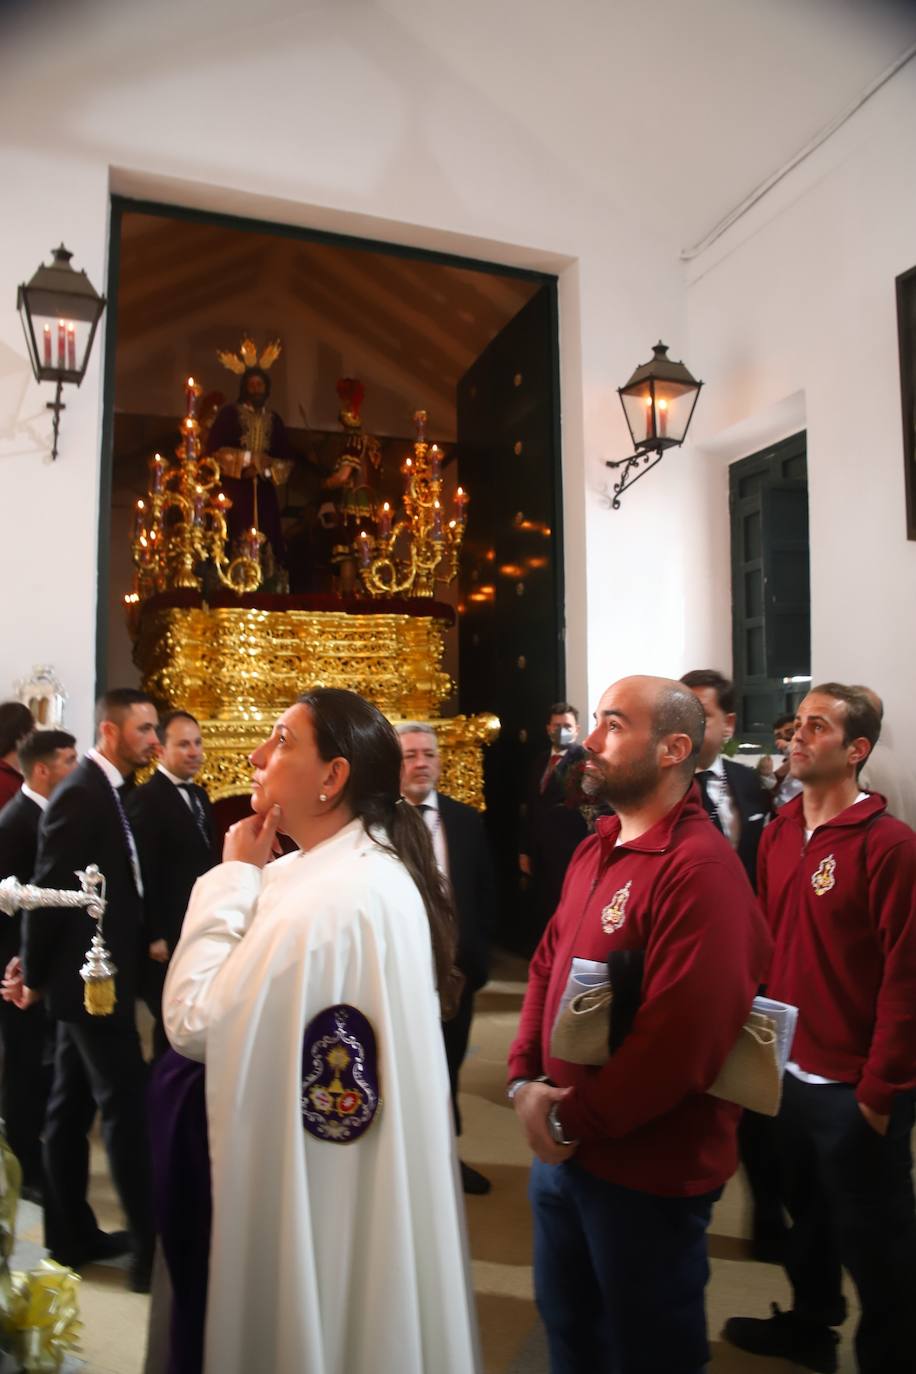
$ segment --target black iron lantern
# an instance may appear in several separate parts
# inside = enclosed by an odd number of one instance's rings
[[[57,458],[60,411],[65,407],[60,399],[63,383],[80,385],[85,374],[98,324],[106,304],[105,298],[98,295],[83,270],[78,272],[69,265],[72,255],[62,244],[53,251],[54,262],[49,266],[41,265],[29,282],[18,287],[17,303],[36,380],[57,382],[56,399],[47,405],[54,413],[52,460]]]
[[[652,360],[636,368],[628,382],[618,390],[635,451],[629,458],[606,462],[610,468],[624,468],[621,478],[613,485],[612,509],[619,509],[621,493],[658,463],[666,449],[681,445],[686,437],[702,383],[695,379],[682,362],[674,362],[667,357],[667,346],[660,342],[654,346]]]

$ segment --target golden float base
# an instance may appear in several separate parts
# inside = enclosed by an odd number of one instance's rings
[[[362,610],[352,611],[264,608],[280,598],[242,598],[262,603],[206,606],[194,595],[188,604],[169,604],[174,598],[156,597],[143,606],[138,620],[134,655],[146,689],[158,700],[189,711],[199,720],[207,757],[199,778],[214,801],[248,792],[251,773],[248,756],[270,731],[275,720],[302,692],[316,686],[349,688],[372,702],[393,722],[415,720],[435,727],[442,755],[442,791],[483,810],[482,748],[499,736],[499,722],[494,715],[438,717],[440,705],[453,688],[450,678],[440,667],[448,622],[425,601],[422,614]]]

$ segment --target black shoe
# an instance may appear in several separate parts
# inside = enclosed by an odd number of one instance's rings
[[[782,1358],[820,1374],[834,1374],[838,1367],[837,1348],[839,1337],[829,1326],[805,1322],[792,1312],[782,1312],[776,1303],[772,1303],[772,1316],[768,1319],[744,1317],[730,1317],[723,1329],[723,1336],[730,1344],[750,1353]]]
[[[96,1263],[115,1259],[129,1253],[131,1249],[131,1237],[129,1231],[120,1231],[108,1233],[99,1230],[87,1250],[82,1260],[82,1264]]]
[[[128,1280],[128,1287],[130,1291],[137,1293],[149,1293],[151,1288],[152,1274],[152,1257],[135,1255],[130,1266]]]
[[[492,1184],[486,1177],[460,1160],[460,1164],[463,1190],[465,1194],[476,1195],[487,1195],[491,1190]]]

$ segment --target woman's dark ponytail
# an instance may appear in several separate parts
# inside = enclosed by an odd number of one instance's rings
[[[317,688],[297,698],[311,713],[319,756],[325,761],[342,756],[350,764],[348,781],[340,796],[376,843],[397,855],[418,888],[426,910],[430,931],[437,985],[441,996],[447,988],[453,971],[457,927],[450,887],[436,863],[431,837],[419,811],[400,797],[401,749],[397,734],[378,709],[353,692],[334,688]],[[388,836],[388,844],[378,837],[381,830]]]

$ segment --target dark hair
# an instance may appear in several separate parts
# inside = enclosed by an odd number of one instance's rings
[[[680,769],[685,773],[693,774],[696,759],[704,742],[706,723],[703,709],[692,690],[682,691],[678,684],[665,682],[661,685],[653,706],[653,727],[655,739],[659,740],[668,734],[685,733],[691,741],[692,749]]]
[[[145,692],[132,688],[113,688],[102,694],[97,700],[95,710],[95,726],[97,734],[103,721],[112,721],[120,726],[134,705],[147,704],[154,705],[153,699]]]
[[[27,777],[37,763],[50,759],[58,750],[76,747],[75,737],[66,731],[55,729],[33,729],[19,744],[17,752],[21,771]]]
[[[179,708],[168,711],[159,719],[156,729],[156,733],[161,745],[165,744],[169,725],[178,719],[187,719],[199,728],[199,722],[189,711]]]
[[[717,670],[708,669],[706,670],[693,670],[684,674],[680,679],[681,683],[691,688],[712,688],[715,692],[718,706],[726,715],[735,712],[735,700],[734,683]]]
[[[0,757],[4,757],[15,749],[19,743],[36,726],[31,712],[26,705],[18,701],[0,702]]]
[[[265,385],[265,402],[271,393],[271,382],[268,372],[258,366],[246,367],[240,379],[240,384],[238,398],[239,404],[247,400],[247,387],[249,379],[253,376],[261,377]]]
[[[570,703],[563,701],[554,703],[550,706],[548,714],[548,722],[554,715],[559,715],[572,714],[577,723],[579,722],[579,713],[576,707]]]
[[[349,762],[349,775],[338,804],[345,802],[373,840],[399,858],[417,886],[427,912],[438,987],[443,993],[453,966],[456,941],[456,922],[449,887],[436,863],[431,837],[418,809],[401,799],[400,782],[402,755],[398,734],[378,709],[353,692],[343,689],[318,687],[300,696],[297,701],[310,711],[319,755],[326,763],[339,756]],[[387,834],[389,845],[378,839],[378,828]]]
[[[795,717],[795,713],[786,713],[777,717],[773,722],[771,727],[774,731],[789,725],[794,725]]]
[[[834,682],[830,682],[812,686],[808,695],[817,693],[829,696],[843,703],[845,709],[843,743],[847,745],[859,738],[864,738],[869,742],[869,755],[878,741],[881,730],[881,719],[873,704],[860,688]],[[867,755],[857,767],[857,776],[867,760]]]

